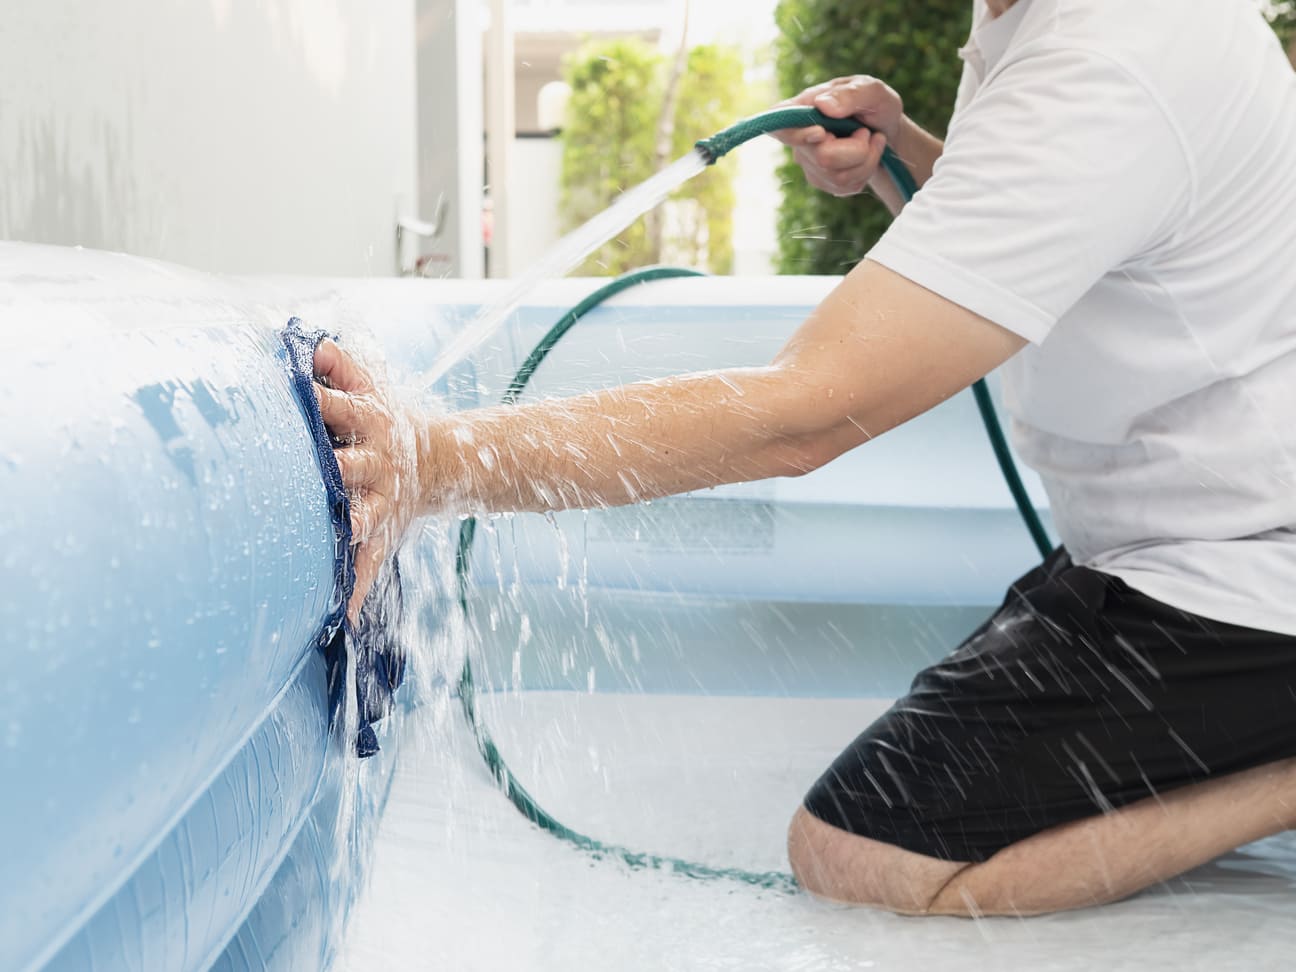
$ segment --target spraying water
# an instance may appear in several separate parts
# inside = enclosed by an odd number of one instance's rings
[[[710,160],[702,151],[695,149],[639,185],[621,194],[612,205],[558,241],[547,256],[531,265],[526,272],[513,283],[501,298],[483,307],[471,323],[448,344],[430,368],[421,375],[419,383],[426,386],[436,382],[493,335],[508,317],[537,285],[548,279],[564,276],[598,248],[613,239],[636,220],[666,199],[673,191],[706,168]]]

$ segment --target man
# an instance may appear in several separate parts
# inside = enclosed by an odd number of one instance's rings
[[[1034,914],[1113,901],[1252,840],[1296,825],[1296,106],[1296,81],[1280,47],[1249,0],[979,0],[955,117],[945,145],[906,119],[898,94],[870,78],[837,79],[800,96],[833,116],[855,115],[872,129],[838,140],[819,129],[784,135],[813,183],[840,195],[873,188],[896,209],[899,201],[876,167],[890,143],[924,187],[873,251],[812,314],[768,367],[690,375],[526,406],[426,419],[402,414],[336,346],[322,345],[316,367],[334,388],[319,392],[329,426],[357,443],[338,453],[355,504],[362,593],[392,539],[415,514],[616,505],[727,482],[804,473],[921,413],[1002,364],[1017,448],[1044,479],[1064,547],[1012,587],[1001,610],[949,658],[917,676],[910,694],[859,737],[813,787],[789,829],[790,863],[805,888],[824,897],[914,914]]]

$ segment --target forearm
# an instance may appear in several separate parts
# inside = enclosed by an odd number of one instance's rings
[[[803,417],[787,374],[775,367],[687,375],[521,406],[484,409],[430,419],[420,442],[420,491],[424,513],[481,513],[621,505],[721,484],[805,472],[814,466],[812,422]]]
[[[419,513],[471,514],[621,505],[722,484],[806,473],[923,412],[980,377],[1021,348],[1022,339],[866,259],[806,319],[769,366],[686,375],[520,406],[485,409],[429,419],[418,437]]]
[[[936,160],[941,156],[944,146],[943,141],[927,132],[906,116],[902,116],[899,134],[888,146],[906,166],[920,189],[931,178]],[[868,185],[894,216],[903,208],[904,201],[891,178],[881,167],[870,181]]]

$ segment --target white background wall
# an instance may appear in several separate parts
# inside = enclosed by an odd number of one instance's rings
[[[122,250],[218,271],[382,275],[396,272],[395,219],[416,207],[415,145],[414,0],[4,0],[0,18],[0,237]]]
[[[426,276],[480,278],[484,272],[482,225],[484,159],[482,18],[479,0],[416,0],[419,215],[426,220],[440,219],[439,232],[435,239],[419,241],[414,248],[424,259],[422,271]]]
[[[514,141],[512,190],[513,200],[509,266],[518,274],[543,256],[562,235],[558,203],[560,199],[562,146],[558,138],[521,138]]]

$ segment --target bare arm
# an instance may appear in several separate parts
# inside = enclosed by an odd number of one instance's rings
[[[1023,340],[867,260],[846,278],[798,330],[769,366],[680,376],[522,406],[480,410],[429,421],[420,458],[422,511],[460,513],[617,505],[733,482],[806,473],[948,398],[1019,350]]]
[[[324,418],[335,435],[356,441],[337,455],[352,499],[362,583],[414,516],[427,513],[477,513],[616,505],[724,483],[807,472],[941,402],[1003,362],[1023,346],[1023,339],[871,262],[865,260],[812,313],[768,366],[681,376],[516,407],[486,409],[416,420],[411,433],[402,431],[407,420],[338,347],[325,343],[317,354],[316,366],[336,387],[319,391]]]

